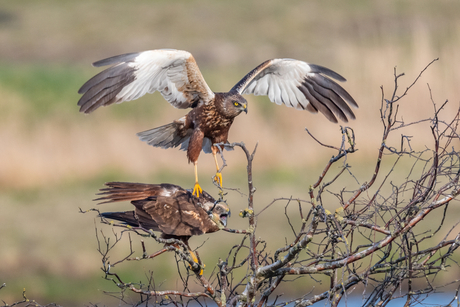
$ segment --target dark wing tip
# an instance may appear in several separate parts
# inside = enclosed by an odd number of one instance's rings
[[[331,116],[327,116],[325,113],[326,118],[331,122],[335,124],[339,123],[338,122],[337,118],[335,118],[337,117],[333,115]],[[348,122],[347,118],[341,118],[342,121],[347,122]]]
[[[101,106],[106,106],[119,101],[124,101],[123,98],[117,98],[117,95],[128,85],[136,79],[135,73],[136,69],[126,64],[122,64],[113,66],[101,72],[94,76],[82,85],[78,91],[78,93],[83,95],[79,100],[77,104],[80,108],[80,112],[88,113],[92,112]]]
[[[84,94],[86,92],[86,88],[85,84],[81,86],[78,90],[78,94]]]
[[[344,88],[334,81],[326,76],[324,76],[321,74],[315,74],[310,76],[304,80],[305,85],[310,83],[315,91],[330,99],[342,112],[346,119],[346,116],[351,119],[355,119],[355,115],[350,108],[349,105],[355,108],[359,108],[356,102],[353,98]]]
[[[115,220],[123,223],[124,224],[136,227],[140,225],[137,219],[134,211],[126,211],[124,212],[103,212],[98,215],[102,218]]]
[[[342,76],[334,71],[328,68],[318,65],[312,64],[308,64],[312,70],[311,72],[316,73],[320,73],[330,77],[334,79],[342,82],[346,82],[346,79]]]
[[[96,67],[100,67],[110,65],[117,64],[123,62],[127,62],[132,60],[137,57],[140,53],[141,52],[136,52],[134,53],[127,53],[103,59],[92,63],[92,66]]]

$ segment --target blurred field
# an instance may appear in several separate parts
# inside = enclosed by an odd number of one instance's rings
[[[363,182],[371,177],[381,134],[380,114],[381,86],[388,97],[392,94],[395,66],[398,73],[405,73],[400,90],[404,90],[432,59],[440,58],[423,76],[400,108],[399,113],[407,123],[430,117],[433,111],[428,84],[437,107],[447,99],[449,103],[440,116],[451,119],[459,107],[460,83],[460,2],[454,1],[261,1],[139,1],[1,0],[0,5],[0,282],[8,285],[0,291],[0,300],[10,303],[20,299],[24,286],[29,296],[43,304],[54,302],[65,305],[79,305],[93,303],[114,304],[114,300],[102,294],[102,290],[116,290],[102,278],[94,233],[94,215],[78,213],[78,208],[90,209],[96,191],[107,181],[170,182],[189,187],[193,185],[193,167],[188,164],[183,151],[154,149],[137,140],[135,133],[167,123],[186,113],[171,107],[157,94],[124,104],[102,109],[87,117],[77,112],[78,88],[99,70],[90,66],[93,61],[116,54],[160,48],[184,49],[193,53],[207,82],[214,91],[227,91],[247,72],[268,58],[289,57],[326,66],[345,76],[349,81],[344,85],[361,107],[355,112],[357,120],[347,124],[355,130],[359,151],[347,160]],[[248,114],[237,118],[230,134],[231,141],[242,141],[251,149],[258,143],[255,165],[256,205],[259,210],[276,197],[307,197],[307,189],[314,181],[333,152],[320,147],[305,133],[305,127],[327,144],[340,145],[339,126],[328,123],[323,117],[273,105],[265,97],[246,97],[250,103]],[[246,192],[244,156],[240,150],[225,154],[228,166],[223,173],[224,185]],[[269,237],[275,230],[277,235],[267,248],[274,249],[291,233],[284,220],[279,229],[273,229],[273,222],[285,212],[281,204],[265,212],[258,228],[261,237]],[[210,270],[219,256],[212,246],[222,246],[223,242],[237,244],[241,238],[224,233],[208,240],[201,251]],[[200,181],[204,189],[217,194],[210,180],[214,170],[212,156],[200,157]],[[237,216],[238,211],[246,207],[246,196],[230,193],[233,216],[230,220],[231,227],[245,227],[245,222]],[[413,147],[421,149],[430,141],[423,137],[429,130],[429,124],[404,132],[413,135]],[[343,184],[349,190],[356,189],[359,185],[351,181]],[[108,210],[125,209],[128,204],[110,205]],[[190,243],[196,248],[204,240],[195,237]],[[150,263],[144,262],[138,266],[148,271]],[[395,136],[393,146],[398,146],[400,140]]]

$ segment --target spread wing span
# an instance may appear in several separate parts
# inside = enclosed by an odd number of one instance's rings
[[[194,58],[188,51],[161,49],[159,50],[151,50],[138,53],[131,53],[120,55],[98,61],[92,64],[97,67],[112,65],[89,80],[79,89],[79,93],[83,94],[78,103],[81,112],[90,113],[102,106],[134,100],[148,93],[159,91],[164,98],[174,107],[182,109],[192,107],[201,101],[206,103],[214,99],[214,94],[205,81]]]
[[[251,71],[231,89],[241,94],[267,95],[270,100],[279,105],[283,104],[287,106],[302,110],[308,110],[314,113],[321,112],[331,121],[337,123],[336,116],[345,122],[348,122],[348,118],[355,119],[355,116],[348,104],[356,108],[359,106],[347,91],[332,79],[335,79],[342,82],[347,81],[341,75],[327,68],[297,60],[289,59],[272,59],[264,62]]]

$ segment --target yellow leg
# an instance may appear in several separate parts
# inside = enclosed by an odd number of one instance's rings
[[[214,182],[215,180],[222,188],[222,176],[218,169],[220,169],[218,164],[216,152],[215,153],[213,149],[213,155],[216,166],[216,174],[214,178]]]
[[[194,262],[200,265],[200,264],[197,257],[194,252],[190,249],[189,248],[189,252]],[[199,275],[201,275],[199,276],[203,275],[203,268],[201,268],[200,271]]]
[[[193,190],[192,193],[194,195],[197,197],[199,197],[200,193],[202,193],[202,189],[199,184],[198,181],[197,163],[197,162],[198,161],[194,162],[195,180],[195,185]]]
[[[198,259],[194,252],[191,250],[189,250],[189,252],[194,262],[199,263]]]

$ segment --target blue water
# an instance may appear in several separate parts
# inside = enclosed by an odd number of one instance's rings
[[[455,300],[451,305],[447,305],[455,298],[455,293],[435,293],[427,296],[429,297],[423,296],[419,297],[420,302],[411,304],[411,306],[460,306],[459,301]],[[352,307],[357,306],[361,306],[367,302],[360,297],[353,296],[351,297],[343,298],[339,304],[340,307],[346,307],[350,306]],[[406,299],[405,297],[399,299],[395,299],[389,302],[387,306],[390,307],[395,307],[404,306]],[[312,306],[316,307],[325,306],[329,306],[330,304],[324,301],[313,304]]]

